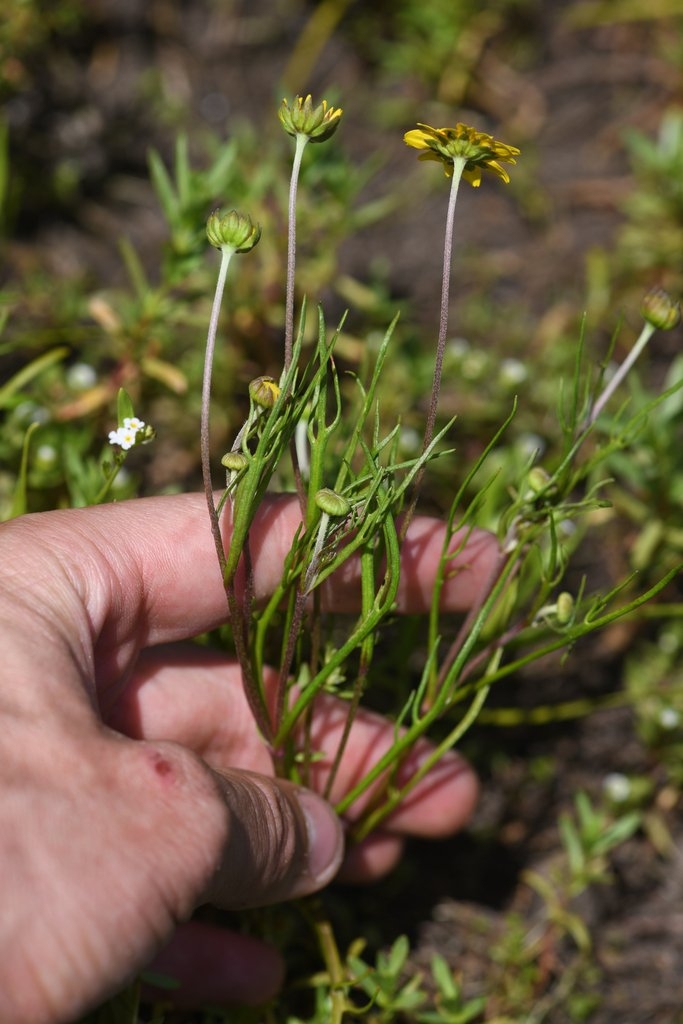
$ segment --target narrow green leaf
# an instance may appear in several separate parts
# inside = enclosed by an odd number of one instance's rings
[[[22,368],[5,383],[0,389],[0,409],[6,407],[17,392],[23,389],[31,380],[40,375],[43,371],[65,359],[69,353],[68,347],[62,346],[51,350],[38,357]]]
[[[22,447],[22,451],[19,474],[18,475],[9,518],[15,518],[24,514],[27,510],[27,483],[30,443],[32,436],[39,424],[34,422],[30,424],[26,431]]]
[[[127,391],[122,386],[117,393],[117,411],[118,425],[122,426],[125,419],[134,417],[134,410],[132,401]]]

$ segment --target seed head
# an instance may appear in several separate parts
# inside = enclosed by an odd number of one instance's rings
[[[351,506],[347,499],[333,490],[328,488],[322,488],[316,492],[314,500],[316,504],[321,510],[329,515],[336,517],[346,516],[350,512]]]

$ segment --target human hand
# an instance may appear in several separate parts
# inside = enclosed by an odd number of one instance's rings
[[[225,600],[202,497],[187,495],[24,517],[0,527],[0,626],[3,632],[4,680],[0,698],[0,868],[7,890],[0,922],[0,1019],[4,1024],[69,1021],[132,977],[165,945],[156,966],[179,979],[179,1000],[260,1002],[274,992],[282,979],[279,954],[261,943],[195,922],[178,926],[204,901],[232,910],[315,892],[334,876],[342,859],[341,827],[328,805],[314,794],[272,777],[272,764],[248,710],[237,669],[223,655],[176,644],[218,624],[225,618]],[[343,868],[349,877],[372,880],[397,860],[402,834],[443,835],[455,830],[469,816],[476,794],[476,781],[460,758],[445,757],[377,833],[349,853]],[[279,497],[262,508],[251,535],[257,598],[273,589],[298,522],[297,503]],[[399,607],[405,611],[426,610],[442,542],[442,527],[434,520],[416,519],[403,548]],[[491,537],[475,533],[457,559],[465,568],[445,585],[444,608],[463,611],[485,581],[497,550]],[[339,792],[368,769],[391,742],[391,725],[364,713],[356,721],[336,784]],[[318,703],[317,736],[331,752],[343,725],[343,708],[326,697]],[[348,566],[329,590],[329,600],[345,610],[354,604],[358,580]],[[328,764],[316,763],[313,785],[321,790]],[[402,770],[410,775],[426,747],[418,747]]]

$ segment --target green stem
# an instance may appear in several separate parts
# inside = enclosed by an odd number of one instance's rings
[[[108,496],[114,483],[125,460],[125,454],[122,452],[116,454],[110,470],[105,473],[105,479],[101,488],[91,503],[95,505],[103,503]]]
[[[466,162],[465,158],[456,158],[454,162],[446,220],[439,327],[432,388],[423,444],[423,451],[430,445],[433,436],[440,392],[443,361],[448,331],[450,287],[454,224],[454,215],[460,181]]]
[[[353,840],[359,842],[376,829],[406,798],[409,794],[449,750],[453,749],[463,736],[479,717],[490,688],[486,687],[476,692],[470,706],[456,726],[430,753],[411,777],[401,788],[391,787],[390,791],[381,805],[370,811],[355,825],[352,832]],[[412,749],[409,745],[408,752]]]
[[[366,617],[361,616],[354,629],[344,642],[325,663],[300,694],[291,708],[286,710],[273,744],[277,750],[286,740],[307,708],[321,690],[326,680],[334,671],[345,663],[350,655],[380,623],[392,606],[396,597],[400,574],[400,560],[398,538],[393,521],[389,519],[382,524],[387,566],[385,577],[376,597],[370,614]]]
[[[353,690],[343,731],[338,744],[323,794],[328,801],[341,763],[366,685],[374,647],[374,633],[369,633],[361,643],[359,668],[353,686]],[[375,597],[375,553],[368,545],[361,554],[361,583],[362,617],[370,616]]]
[[[524,724],[541,725],[574,719],[591,715],[602,710],[623,706],[632,702],[634,698],[626,692],[620,691],[603,697],[591,698],[581,698],[552,705],[541,705],[526,709],[515,707],[498,707],[482,711],[479,717],[481,722],[499,727],[514,727]]]
[[[234,250],[226,247],[221,250],[221,259],[215,293],[211,312],[206,345],[202,387],[200,438],[201,464],[205,495],[211,524],[211,528],[221,573],[224,576],[226,558],[220,528],[219,520],[214,500],[211,476],[209,423],[210,419],[210,404],[212,373],[219,316],[228,268]]]
[[[307,912],[308,919],[312,926],[327,970],[330,988],[329,997],[329,1014],[326,1018],[330,1024],[342,1024],[348,1005],[345,993],[345,971],[336,941],[334,931],[330,922],[324,914],[320,901],[316,899],[308,903]]]
[[[201,462],[205,496],[211,525],[211,529],[231,619],[236,652],[242,669],[244,689],[256,721],[266,739],[271,739],[272,729],[263,695],[254,677],[249,655],[246,634],[245,601],[238,601],[234,583],[234,573],[227,574],[227,560],[220,528],[220,521],[213,494],[210,457],[210,406],[212,373],[218,325],[227,272],[234,249],[225,246],[221,251],[221,259],[207,335],[202,386],[200,437]],[[247,615],[250,602],[246,593]]]
[[[454,216],[459,187],[466,161],[464,157],[454,158],[449,200],[446,218],[439,325],[431,393],[422,446],[423,453],[428,449],[433,439],[440,393],[443,363],[448,331],[451,269],[454,228]],[[401,538],[405,537],[409,524],[413,517],[426,464],[425,463],[415,479],[413,496],[402,525]]]
[[[613,394],[622,382],[646,346],[656,329],[651,323],[645,323],[635,344],[623,362],[618,368],[593,406],[587,418],[584,429],[592,426]]]
[[[287,272],[285,318],[284,370],[286,374],[292,362],[294,325],[294,295],[296,252],[296,206],[299,174],[303,152],[308,141],[308,136],[303,134],[297,134],[296,143],[289,188],[288,221]]]
[[[512,557],[505,570],[499,574],[496,583],[492,586],[473,623],[469,634],[462,646],[446,678],[439,677],[442,682],[437,692],[435,702],[424,709],[420,717],[399,737],[388,751],[374,764],[357,784],[336,805],[335,809],[340,816],[368,789],[389,770],[393,769],[412,748],[416,742],[445,712],[457,698],[453,693],[454,684],[480,634],[484,624],[502,589],[505,585],[510,571],[516,562]],[[469,688],[463,687],[456,692],[459,697],[464,693],[475,694],[485,685],[490,682],[487,678],[481,685],[479,683]]]

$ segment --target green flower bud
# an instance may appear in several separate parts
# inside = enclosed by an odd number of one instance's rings
[[[145,424],[138,433],[137,443],[142,444],[148,444],[156,438],[156,429],[149,424]]]
[[[328,488],[324,488],[317,491],[314,498],[316,504],[321,510],[329,515],[336,517],[347,516],[351,509],[351,506],[348,500],[333,490]]]
[[[313,107],[311,95],[304,97],[296,96],[291,108],[286,98],[282,102],[278,112],[278,116],[285,131],[292,136],[304,135],[312,142],[322,142],[328,139],[336,130],[343,112],[341,108],[328,108],[327,101],[323,100],[317,107]]]
[[[248,465],[248,461],[245,455],[240,452],[231,452],[224,453],[220,463],[228,470],[231,472],[238,472],[242,470]]]
[[[533,495],[540,495],[548,486],[550,479],[548,474],[541,466],[535,466],[530,471],[527,479],[529,487]]]
[[[237,253],[245,253],[252,249],[259,241],[261,234],[260,224],[254,225],[250,217],[233,210],[223,215],[220,210],[216,210],[208,218],[206,229],[207,237],[211,245],[219,249],[230,249]]]
[[[670,330],[676,327],[680,321],[681,317],[680,304],[674,300],[661,288],[655,287],[648,292],[643,299],[641,306],[641,314],[646,321],[655,327],[662,330]]]
[[[574,609],[574,597],[568,592],[562,592],[557,596],[556,609],[556,616],[558,624],[563,625],[567,625],[570,621],[572,617]]]
[[[269,409],[273,407],[280,394],[280,388],[274,378],[267,376],[260,376],[251,381],[248,388],[250,397],[255,404],[265,409]]]

